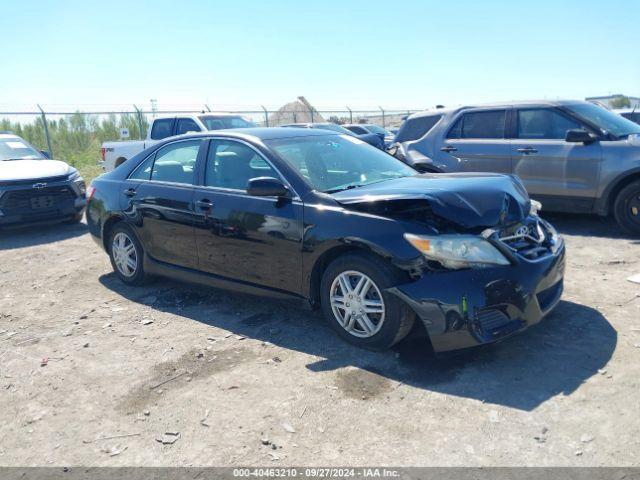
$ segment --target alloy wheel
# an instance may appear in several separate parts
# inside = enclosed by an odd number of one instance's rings
[[[627,206],[628,210],[628,215],[630,220],[635,223],[640,224],[640,191],[638,194],[634,195],[629,201]]]
[[[132,277],[136,273],[138,265],[138,255],[134,244],[130,237],[125,232],[119,232],[113,237],[112,244],[112,253],[115,265],[120,273],[126,277]]]
[[[330,303],[335,319],[349,334],[361,338],[368,338],[378,333],[382,326],[385,318],[385,305],[380,291],[376,284],[365,274],[355,271],[345,271],[338,275],[332,283],[330,291]]]

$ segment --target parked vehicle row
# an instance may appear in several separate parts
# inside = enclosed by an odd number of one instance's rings
[[[423,174],[357,138],[321,129],[263,128],[201,133],[172,137],[150,147],[112,171],[94,180],[88,191],[87,225],[93,238],[108,253],[115,273],[126,285],[140,285],[155,274],[243,291],[301,300],[315,308],[321,308],[327,321],[341,337],[356,345],[372,349],[386,349],[406,336],[416,319],[423,324],[437,353],[503,340],[539,321],[555,307],[562,295],[565,251],[563,241],[554,228],[537,215],[524,187],[516,176],[486,173]]]
[[[146,140],[104,142],[101,149],[103,168],[107,173],[138,153],[166,138],[191,132],[198,132],[223,129],[256,127],[254,123],[239,115],[231,114],[193,114],[155,117],[148,129]]]
[[[377,135],[382,141],[385,148],[389,147],[393,142],[396,134],[378,125],[374,124],[345,124],[344,127],[354,133],[360,135],[366,134],[368,133]]]
[[[385,149],[385,142],[377,134],[366,131],[362,133],[351,131],[344,126],[328,122],[317,122],[315,123],[296,123],[280,125],[280,127],[293,128],[300,128],[321,129],[331,131],[345,135],[353,136],[377,148],[381,149]]]
[[[57,221],[76,222],[81,221],[85,205],[85,182],[76,169],[61,161],[48,159],[48,153],[39,151],[19,136],[8,134],[0,134],[0,227],[6,227],[34,223]]]
[[[640,233],[640,126],[612,112],[594,104],[580,101],[541,101],[439,109],[413,114],[405,121],[388,152],[422,172],[494,172],[518,175],[532,198],[542,201],[545,211],[558,211],[604,215],[613,214],[621,227],[629,232]]]

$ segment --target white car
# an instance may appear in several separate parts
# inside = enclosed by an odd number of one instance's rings
[[[154,144],[168,137],[193,132],[224,129],[257,127],[254,123],[237,114],[204,113],[195,114],[167,116],[155,118],[150,126],[145,140],[103,142],[101,150],[102,165],[105,172],[109,172],[120,165],[133,156]]]
[[[85,182],[76,169],[61,161],[49,159],[47,154],[38,150],[20,137],[12,134],[0,133],[0,228],[10,226],[53,221],[80,222],[86,203],[85,195],[86,189]]]

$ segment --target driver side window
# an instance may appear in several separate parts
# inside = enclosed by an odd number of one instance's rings
[[[228,140],[218,140],[211,142],[207,158],[205,177],[205,186],[246,191],[247,185],[250,179],[260,177],[268,177],[279,178],[277,172],[252,148],[242,143]]]
[[[561,140],[565,139],[567,130],[583,129],[583,127],[577,122],[554,110],[553,109],[533,109],[519,110],[517,116],[517,138],[522,139],[556,139]]]

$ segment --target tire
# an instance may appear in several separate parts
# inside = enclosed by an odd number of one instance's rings
[[[383,260],[369,254],[361,253],[347,253],[331,262],[324,272],[321,282],[321,305],[325,319],[338,334],[349,343],[370,350],[380,351],[388,349],[406,336],[413,326],[415,315],[411,309],[398,298],[385,292],[385,288],[401,283],[405,279],[402,273]],[[353,288],[366,288],[363,296]],[[352,289],[349,294],[343,295],[344,287]],[[345,300],[332,303],[331,297]],[[348,295],[353,295],[352,300],[347,299]],[[364,309],[372,309],[365,313]],[[350,285],[346,287],[347,279]]]
[[[143,263],[144,255],[144,251],[139,241],[129,226],[124,223],[118,223],[109,231],[108,251],[113,270],[120,280],[128,285],[137,286],[142,285],[148,282],[151,278],[145,273]]]
[[[618,194],[615,200],[614,207],[614,215],[617,222],[622,229],[629,233],[636,234],[640,234],[640,181],[635,181],[623,188]]]

